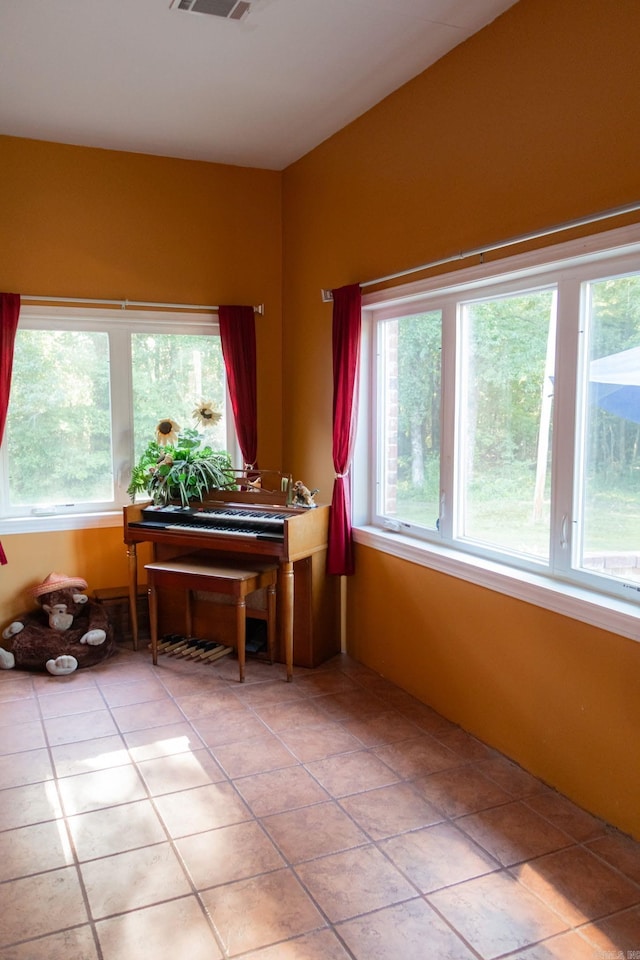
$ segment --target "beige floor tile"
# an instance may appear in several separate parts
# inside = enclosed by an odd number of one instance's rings
[[[315,725],[326,722],[328,718],[326,712],[317,705],[316,698],[308,700],[295,700],[283,703],[263,705],[255,708],[256,713],[270,729],[275,732],[286,731],[296,727]]]
[[[280,812],[319,802],[327,799],[328,794],[305,769],[297,765],[236,780],[235,785],[255,816],[264,817]]]
[[[196,888],[202,890],[208,887],[225,884],[282,868],[285,862],[265,832],[256,821],[247,821],[176,840],[176,846]]]
[[[297,764],[296,758],[286,748],[279,739],[269,732],[265,731],[263,735],[248,740],[225,744],[212,748],[211,752],[230,778],[234,779],[277,769]]]
[[[102,695],[107,704],[111,707],[116,707],[142,703],[148,701],[160,700],[169,698],[170,694],[160,682],[152,678],[146,678],[135,681],[109,685],[102,688]]]
[[[243,684],[234,691],[234,695],[246,706],[256,707],[302,699],[306,697],[299,682],[288,683],[280,680],[270,680],[263,683],[249,684]]]
[[[48,750],[43,748],[19,753],[0,756],[0,790],[25,784],[52,779],[53,771]]]
[[[422,899],[416,899],[371,913],[361,918],[356,918],[338,925],[338,931],[357,960],[389,960],[395,958],[406,960],[426,960],[431,957],[441,960],[475,960],[475,956],[460,939]]]
[[[154,960],[219,960],[222,954],[211,928],[195,897],[189,896],[166,903],[151,906],[98,922],[97,929],[103,960],[133,960],[147,957]]]
[[[29,751],[47,747],[42,721],[38,720],[24,722],[17,723],[11,727],[11,732],[10,736],[5,735],[0,738],[0,756],[18,754],[23,751]]]
[[[284,869],[247,880],[207,890],[202,895],[203,902],[212,919],[219,938],[230,957],[286,940],[322,927],[324,923],[322,917],[292,872]]]
[[[619,870],[636,883],[640,884],[640,844],[628,837],[610,828],[605,834],[598,839],[592,841],[587,844],[588,849],[611,865]]]
[[[348,693],[352,691],[358,691],[360,688],[358,683],[338,670],[320,670],[309,673],[299,679],[296,677],[296,684],[301,694],[305,697],[326,694]]]
[[[106,769],[131,763],[130,757],[121,736],[117,734],[93,740],[80,741],[52,747],[51,752],[57,777],[64,777]]]
[[[198,749],[203,747],[202,741],[188,722],[182,722],[154,728],[139,730],[124,734],[124,740],[131,756],[136,762]]]
[[[490,759],[480,762],[477,767],[481,772],[492,779],[515,798],[527,798],[545,791],[547,789],[542,782],[505,757],[494,754]]]
[[[105,857],[139,847],[160,843],[166,840],[166,834],[149,799],[134,802],[112,807],[106,812],[102,809],[69,817],[68,822],[75,849],[79,860],[83,861]]]
[[[29,699],[35,697],[35,690],[33,682],[33,676],[27,673],[23,673],[10,671],[0,671],[0,703],[7,703],[18,700]]]
[[[330,719],[341,721],[358,720],[364,717],[379,717],[388,711],[387,704],[373,693],[357,689],[345,692],[326,694],[317,698],[311,702],[320,707]]]
[[[0,830],[6,830],[55,819],[63,816],[55,781],[46,781],[12,788],[2,791],[0,798]]]
[[[568,922],[574,925],[605,916],[640,903],[640,886],[632,882],[582,847],[574,846],[512,868],[520,882]]]
[[[595,953],[593,947],[586,942],[578,933],[569,932],[547,940],[523,951],[510,956],[509,960],[604,960],[606,953],[601,954]],[[614,956],[619,952],[615,951]]]
[[[147,798],[146,791],[137,770],[130,764],[64,778],[58,781],[64,813],[68,816]]]
[[[242,960],[350,960],[349,955],[333,932],[327,928],[297,938],[255,951],[243,955]]]
[[[474,765],[467,764],[416,778],[413,782],[416,789],[430,802],[445,815],[453,818],[505,803],[512,799],[511,795],[496,783],[482,774]]]
[[[171,837],[177,838],[206,831],[251,819],[251,812],[230,784],[223,782],[198,787],[185,791],[165,795],[155,799],[154,803]]]
[[[531,808],[576,840],[580,842],[585,842],[606,835],[606,826],[602,821],[583,810],[566,798],[550,788],[527,798],[525,802]]]
[[[370,790],[343,798],[340,805],[372,839],[377,840],[436,823],[442,819],[441,814],[407,783],[397,783],[387,786]]]
[[[165,726],[182,721],[183,715],[172,699],[153,700],[111,708],[112,715],[118,727],[122,733],[129,733],[134,731]]]
[[[451,823],[441,823],[384,840],[379,846],[389,858],[424,894],[497,870],[498,863]]]
[[[460,765],[461,761],[459,756],[432,737],[425,734],[413,740],[406,740],[375,748],[374,753],[402,778],[412,779],[446,769]]]
[[[202,740],[209,748],[214,749],[218,746],[247,740],[264,735],[269,732],[258,717],[241,705],[237,709],[230,711],[223,711],[222,716],[218,713],[207,717],[203,717],[193,721],[193,726]]]
[[[68,927],[86,923],[88,919],[75,868],[71,866],[33,876],[8,881],[0,886],[0,914],[2,921],[0,928],[0,945],[10,944],[23,939],[34,938]]]
[[[92,686],[76,690],[67,690],[39,696],[39,702],[42,715],[45,719],[56,717],[70,716],[76,714],[82,714],[97,711],[104,710],[105,702],[99,688]]]
[[[296,863],[368,843],[368,838],[363,832],[339,807],[336,802],[325,802],[268,817],[263,820],[263,825],[290,863]]]
[[[342,721],[343,729],[360,740],[363,745],[368,747],[385,745],[396,741],[415,738],[419,735],[420,731],[413,723],[395,711],[389,711],[372,717],[351,719]]]
[[[72,851],[65,824],[61,819],[27,826],[0,833],[0,882],[67,866],[73,863]]]
[[[492,755],[490,749],[484,744],[460,728],[454,727],[433,734],[440,743],[452,750],[461,758],[468,761],[477,761],[489,758]]]
[[[49,744],[53,747],[58,745],[109,736],[118,733],[118,729],[109,711],[105,709],[76,715],[50,718],[44,721],[44,726]]]
[[[580,934],[601,954],[611,954],[618,960],[618,954],[622,954],[623,960],[630,960],[640,949],[640,907],[633,907],[584,926],[580,928]]]
[[[279,731],[279,737],[285,745],[298,760],[304,763],[323,759],[340,754],[362,750],[362,742],[346,730],[341,724],[334,722],[324,722],[320,724]]]
[[[225,776],[219,765],[205,748],[188,752],[138,762],[137,767],[152,797],[224,780]]]
[[[463,830],[502,864],[507,866],[540,856],[568,846],[573,842],[569,835],[560,830],[521,802],[516,801],[463,817],[456,820],[456,825]]]
[[[344,797],[351,794],[396,782],[399,778],[390,768],[373,754],[366,751],[361,751],[327,758],[306,764],[306,768],[334,798]]]
[[[369,845],[298,864],[296,872],[313,897],[331,921],[335,923],[376,909],[416,897],[418,892],[375,847]]]
[[[17,724],[36,721],[40,720],[40,713],[37,699],[33,696],[27,699],[20,699],[3,701],[1,695],[4,686],[0,683],[0,703],[2,703],[2,708],[0,712],[0,728]],[[3,739],[8,735],[5,733]]]
[[[84,925],[52,934],[38,939],[4,948],[0,954],[3,960],[98,960],[98,956],[91,927]]]
[[[227,712],[241,709],[242,705],[239,701],[234,692],[221,688],[204,694],[199,687],[195,692],[191,692],[185,695],[175,696],[175,702],[185,717],[191,721],[205,717],[218,715],[221,710]]]
[[[176,855],[168,843],[163,843],[80,864],[93,919],[99,919],[189,894],[191,890],[186,876]]]
[[[487,960],[509,952],[519,950],[567,930],[567,923],[512,877],[502,871],[476,878],[428,895],[427,899],[481,956]]]

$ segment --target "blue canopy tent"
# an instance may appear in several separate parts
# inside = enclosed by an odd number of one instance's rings
[[[590,395],[593,402],[606,411],[628,420],[640,423],[640,347],[636,347],[592,361],[590,365]]]

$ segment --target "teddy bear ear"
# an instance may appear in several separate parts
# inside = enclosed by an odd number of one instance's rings
[[[82,604],[87,602],[89,598],[86,594],[73,594],[73,600],[75,603]]]

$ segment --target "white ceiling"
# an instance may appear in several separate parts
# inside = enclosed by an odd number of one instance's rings
[[[245,20],[235,21],[170,8],[171,0],[0,0],[0,134],[89,146],[274,169],[284,168],[423,70],[507,9],[516,0],[254,0]]]

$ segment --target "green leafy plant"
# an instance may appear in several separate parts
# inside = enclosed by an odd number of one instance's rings
[[[188,428],[183,431],[172,420],[162,420],[156,429],[156,438],[149,443],[133,469],[130,483],[127,491],[133,502],[138,494],[147,494],[157,505],[179,500],[184,507],[193,499],[202,500],[208,491],[216,489],[234,489],[235,482],[229,454],[224,451],[216,451],[204,442],[204,436],[196,428]]]

